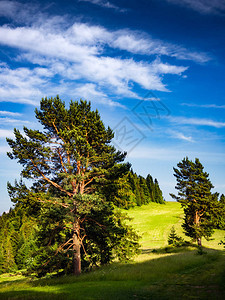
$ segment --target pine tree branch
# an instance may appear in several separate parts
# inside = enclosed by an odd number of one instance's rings
[[[89,181],[84,184],[84,188],[94,180],[94,177],[92,177]]]
[[[37,198],[39,202],[44,203],[46,203],[47,202],[55,205],[56,204],[61,206],[65,208],[69,208],[70,205],[68,204],[60,203],[56,201],[47,200],[43,200],[39,198]]]
[[[63,160],[61,155],[60,150],[58,147],[57,150],[60,160],[60,162],[64,171],[66,172],[64,173],[68,173],[64,165]]]
[[[64,189],[59,185],[44,175],[44,174],[38,167],[34,162],[32,158],[31,161],[34,166],[38,172],[44,179],[45,180],[55,187],[61,191],[65,193],[70,197],[74,196],[73,195],[73,194],[69,192]]]

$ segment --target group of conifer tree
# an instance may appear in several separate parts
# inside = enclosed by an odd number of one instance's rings
[[[139,206],[147,204],[151,202],[157,202],[155,203],[165,204],[165,201],[163,197],[162,191],[159,186],[158,180],[156,179],[153,180],[152,176],[149,173],[146,178],[140,175],[138,175],[131,170],[124,176],[118,180],[111,201],[113,201],[116,206],[127,209],[134,206]],[[110,199],[110,193],[106,196]]]
[[[32,262],[32,254],[36,250],[35,237],[37,223],[34,218],[30,217],[24,208],[15,207],[17,208],[12,209],[7,213],[3,213],[0,219],[0,273],[11,272],[22,269],[28,269]]]

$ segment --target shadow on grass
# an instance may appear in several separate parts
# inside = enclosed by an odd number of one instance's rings
[[[112,299],[176,299],[225,299],[225,256],[223,251],[204,248],[207,254],[197,255],[197,251],[185,251],[174,253],[161,257],[155,257],[155,254],[150,253],[148,261],[137,263],[121,264],[117,263],[102,267],[92,272],[84,274],[78,277],[66,276],[60,278],[48,279],[41,279],[28,282],[23,285],[19,283],[8,284],[4,287],[4,291],[0,292],[0,299],[85,299],[101,299],[105,300]],[[152,249],[145,249],[147,251]]]
[[[153,253],[151,252],[155,249],[150,248],[148,249],[142,249],[141,252],[143,254],[148,254]]]
[[[184,218],[183,214],[179,215],[181,216],[176,216],[176,215],[172,217],[182,220],[184,219]]]
[[[170,245],[163,247],[158,248],[154,248],[142,249],[141,252],[143,254],[152,254],[150,253],[159,254],[176,253],[187,251],[192,251],[196,249],[197,251],[198,247],[198,246],[189,242],[185,241],[183,245],[179,246],[170,246]],[[203,248],[204,250],[204,247]]]

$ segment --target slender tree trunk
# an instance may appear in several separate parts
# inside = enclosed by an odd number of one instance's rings
[[[196,211],[195,214],[195,223],[199,229],[200,226],[200,217],[198,211]],[[201,237],[197,237],[197,242],[198,246],[202,247],[200,246],[202,246],[201,240]],[[199,234],[198,232],[197,236]]]
[[[73,223],[73,274],[77,276],[78,275],[80,275],[81,271],[81,261],[80,246],[81,248],[80,242],[78,237],[80,229],[80,226],[78,220],[75,220]]]

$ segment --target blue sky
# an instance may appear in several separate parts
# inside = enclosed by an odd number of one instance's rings
[[[219,0],[108,0],[90,0],[56,1],[45,1],[0,1],[0,183],[0,213],[8,210],[11,205],[6,188],[7,181],[13,183],[15,179],[19,179],[21,168],[15,161],[11,161],[6,155],[8,148],[5,137],[13,137],[13,127],[22,129],[24,125],[30,128],[41,128],[34,118],[34,110],[39,104],[42,97],[54,97],[58,94],[65,101],[84,99],[90,100],[94,109],[98,109],[106,126],[113,128],[115,133],[114,143],[120,150],[128,152],[127,161],[131,162],[134,171],[144,176],[149,173],[158,179],[166,200],[170,200],[169,193],[174,192],[175,180],[172,170],[180,160],[187,156],[191,159],[198,157],[209,174],[216,191],[221,193],[225,192],[225,65],[225,0]]]

